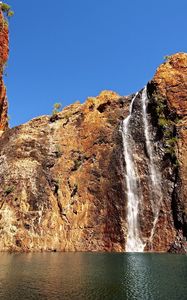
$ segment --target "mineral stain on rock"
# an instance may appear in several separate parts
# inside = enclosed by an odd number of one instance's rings
[[[134,95],[124,97],[110,91],[104,91],[97,97],[88,98],[84,104],[76,103],[65,108],[54,116],[44,116],[36,118],[27,123],[11,129],[8,128],[6,90],[3,83],[3,68],[8,56],[8,27],[4,25],[2,13],[0,15],[0,128],[1,132],[0,145],[0,251],[116,251],[121,252],[125,251],[128,231],[127,216],[127,203],[126,164],[123,154],[123,143],[120,128],[122,121],[129,115],[129,106]],[[170,57],[168,61],[159,67],[152,81],[148,82],[147,89],[149,103],[147,112],[154,146],[155,159],[162,176],[162,203],[159,210],[158,219],[151,242],[150,237],[154,221],[150,198],[149,175],[149,163],[142,120],[141,91],[137,94],[133,109],[131,133],[135,142],[133,151],[139,176],[143,198],[139,210],[140,234],[145,244],[145,251],[163,251],[182,252],[186,251],[187,223],[187,93],[187,54],[179,53]]]

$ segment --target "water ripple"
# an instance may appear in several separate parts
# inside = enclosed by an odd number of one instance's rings
[[[45,254],[0,254],[0,299],[7,300],[56,300],[60,299],[65,300],[123,300],[183,300],[187,299],[187,256],[183,255],[135,253],[128,254],[102,253],[47,253]]]

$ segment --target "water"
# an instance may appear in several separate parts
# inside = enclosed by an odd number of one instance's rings
[[[145,87],[142,93],[142,107],[143,117],[144,131],[146,146],[148,156],[149,160],[149,170],[150,180],[149,184],[150,196],[150,200],[154,217],[153,227],[152,228],[150,236],[150,241],[151,243],[153,237],[158,218],[159,216],[160,208],[162,201],[161,179],[161,175],[157,168],[156,164],[154,161],[153,144],[151,140],[151,135],[150,128],[148,120],[147,111],[147,105],[148,101],[147,92],[147,87]]]
[[[128,230],[126,246],[126,252],[143,252],[144,246],[143,242],[142,242],[139,234],[138,211],[139,201],[140,197],[138,187],[138,180],[139,180],[135,166],[133,158],[133,142],[130,129],[130,122],[133,109],[133,104],[136,98],[137,93],[131,102],[129,114],[126,119],[123,120],[122,129],[122,134],[124,153],[124,157],[126,165],[126,174],[127,196],[127,222]]]
[[[139,175],[136,168],[136,162],[133,156],[135,145],[131,132],[131,120],[132,118],[134,101],[136,100],[137,95],[132,99],[129,111],[129,115],[123,121],[121,130],[122,134],[124,159],[126,164],[126,172],[125,179],[126,177],[127,195],[127,229],[128,229],[126,245],[126,252],[143,252],[145,245],[141,238],[141,234],[139,224],[139,205],[143,200],[143,196],[141,192],[141,184],[140,180]],[[147,106],[148,102],[147,91],[147,87],[145,87],[142,92],[141,98],[142,122],[144,130],[145,143],[148,157],[149,161],[148,165],[149,171],[149,180],[148,184],[149,194],[149,199],[151,204],[153,215],[153,221],[152,228],[150,233],[149,242],[151,246],[158,219],[161,205],[162,201],[161,176],[156,164],[154,146],[152,140],[152,134],[149,122],[149,117],[147,113]]]
[[[152,300],[183,300],[187,299],[187,257],[182,255],[143,253],[101,253],[45,253],[41,254],[0,254],[0,299],[5,300],[55,300],[59,299],[66,300]]]

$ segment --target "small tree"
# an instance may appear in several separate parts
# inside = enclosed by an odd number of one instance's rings
[[[62,108],[62,104],[60,103],[55,103],[53,106],[52,116],[53,115],[54,115],[58,113]]]
[[[169,61],[171,57],[172,56],[167,55],[165,56],[164,57],[165,62]]]
[[[11,6],[6,3],[1,3],[0,6],[2,11],[7,18],[11,17],[15,14],[14,13],[11,9]]]

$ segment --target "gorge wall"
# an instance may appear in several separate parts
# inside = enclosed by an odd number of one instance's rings
[[[3,14],[4,13],[0,12],[0,136],[4,130],[8,127],[8,119],[7,114],[8,106],[6,94],[6,89],[3,80],[3,75],[5,67],[7,62],[9,51],[9,36],[8,25],[4,18]]]
[[[129,133],[132,140],[132,154],[136,170],[137,184],[141,194],[138,205],[138,214],[137,218],[139,235],[146,251],[163,251],[182,252],[186,251],[187,222],[187,115],[187,54],[179,53],[168,58],[166,62],[159,67],[152,81],[148,83],[146,93],[147,100],[146,113],[151,140],[153,160],[160,175],[159,191],[153,192],[150,182],[150,156],[147,150],[145,131],[144,113],[142,103],[144,89],[135,95],[122,97],[113,92],[104,91],[97,97],[88,98],[84,104],[76,103],[64,108],[62,112],[49,116],[38,117],[25,124],[11,129],[7,128],[7,101],[1,73],[0,82],[1,91],[0,96],[0,125],[3,133],[0,140],[0,251],[116,251],[121,252],[125,251],[129,232],[128,221],[127,164],[124,154],[124,142],[122,134],[122,122],[129,114],[129,108],[133,99]],[[0,47],[1,67],[5,63],[8,53],[8,31],[7,27],[0,26]],[[155,219],[153,206],[157,207],[157,218]],[[0,25],[3,21],[1,16]]]

